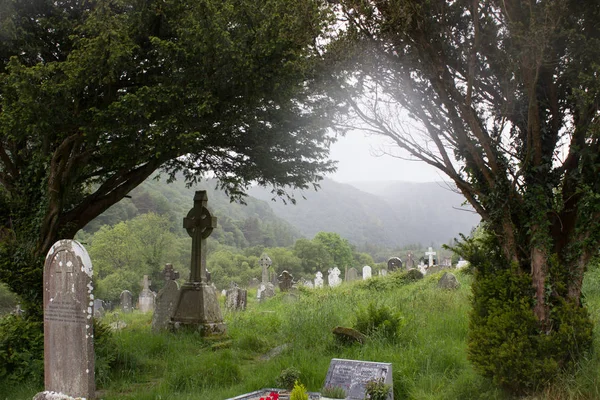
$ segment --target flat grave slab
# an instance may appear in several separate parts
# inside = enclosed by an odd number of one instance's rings
[[[346,392],[346,400],[363,400],[365,397],[365,391],[366,383],[370,380],[383,378],[385,384],[392,386],[392,363],[371,362],[354,360],[338,359],[335,358],[331,360],[324,387],[342,387]],[[387,399],[393,400],[393,386]]]

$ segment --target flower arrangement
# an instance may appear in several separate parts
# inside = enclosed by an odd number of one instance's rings
[[[260,397],[260,400],[279,400],[279,393],[274,391],[272,391],[268,396],[264,397]]]

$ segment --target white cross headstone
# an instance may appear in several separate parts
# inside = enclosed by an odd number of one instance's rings
[[[370,266],[364,266],[362,271],[363,279],[363,280],[370,279],[372,276],[372,270]]]
[[[429,258],[428,266],[430,267],[433,266],[433,256],[437,255],[435,254],[437,253],[433,251],[432,247],[429,247],[428,252],[425,253]]]
[[[322,272],[318,271],[315,278],[314,283],[315,288],[322,288],[323,286],[323,276]]]
[[[341,272],[337,267],[333,267],[335,268],[329,270],[328,281],[330,287],[335,287],[340,285],[342,281],[339,277],[339,276]]]

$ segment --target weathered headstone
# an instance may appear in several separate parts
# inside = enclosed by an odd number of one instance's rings
[[[251,278],[249,282],[248,283],[248,287],[251,288],[257,288],[261,282],[256,278]]]
[[[173,266],[171,263],[167,263],[164,268],[163,271],[163,275],[166,282],[174,280],[179,279],[180,275],[178,271],[174,270]]]
[[[174,313],[180,293],[180,288],[177,281],[169,279],[156,296],[155,308],[152,320],[152,332],[158,332],[169,329],[170,323]]]
[[[45,392],[57,392],[74,397],[95,398],[93,331],[92,265],[87,252],[81,244],[72,240],[61,240],[54,244],[47,255],[44,268],[44,292],[43,296],[44,312],[44,352]]]
[[[121,292],[120,297],[120,302],[121,308],[124,313],[129,313],[132,311],[133,305],[133,298],[132,294],[129,290],[125,290]]]
[[[389,259],[387,263],[387,269],[390,271],[401,270],[402,268],[402,262],[400,258],[396,257],[393,257]]]
[[[408,270],[406,274],[407,279],[412,280],[418,280],[423,279],[425,274],[421,271],[418,269],[415,268]]]
[[[365,280],[370,279],[372,276],[372,268],[369,266],[364,266],[362,272],[362,276],[364,281]]]
[[[355,269],[357,268],[351,267],[347,272],[346,277],[346,281],[348,282],[350,282],[354,281],[358,279],[358,271]]]
[[[444,257],[441,262],[440,265],[444,267],[451,267],[452,264],[451,259],[450,257]]]
[[[380,269],[382,270],[379,270],[379,276],[380,276],[384,277],[387,276],[388,270],[384,269]]]
[[[142,291],[140,293],[138,300],[138,309],[143,313],[145,313],[153,311],[155,306],[155,300],[156,296],[154,292],[152,292],[149,288],[151,281],[149,280],[147,275],[144,275],[142,283],[143,287]]]
[[[455,275],[451,273],[447,272],[445,272],[438,282],[438,288],[454,290],[459,288],[460,284]]]
[[[270,281],[269,280],[269,273],[268,268],[272,265],[272,261],[268,255],[267,254],[263,254],[260,259],[259,262],[259,266],[261,266],[262,272],[261,279],[261,283],[267,284],[266,283]]]
[[[406,267],[407,269],[414,268],[415,266],[414,256],[412,252],[409,251],[407,254]]]
[[[261,301],[263,301],[274,296],[275,294],[275,289],[272,283],[271,282],[267,282],[266,284],[261,283],[257,291],[257,298]]]
[[[429,257],[428,264],[429,268],[430,267],[434,265],[434,260],[433,256],[437,255],[435,254],[437,253],[433,251],[432,247],[429,247],[428,252],[425,253],[425,255]]]
[[[100,299],[94,299],[93,304],[93,314],[94,318],[101,318],[105,315],[104,302]]]
[[[242,311],[246,309],[247,299],[247,290],[242,289],[234,284],[231,288],[226,291],[226,297],[225,306],[227,310],[234,311]]]
[[[194,206],[188,213],[183,222],[183,226],[192,238],[192,246],[190,276],[188,280],[181,288],[178,302],[171,322],[174,328],[184,326],[198,330],[204,335],[223,333],[226,330],[219,304],[217,293],[214,287],[208,283],[206,267],[206,240],[216,226],[217,218],[213,217],[207,207],[208,200],[206,191],[196,191],[194,198]]]
[[[318,271],[315,276],[314,284],[315,288],[322,288],[324,283],[323,276],[322,272]]]
[[[285,292],[289,291],[292,287],[294,282],[293,277],[289,272],[284,270],[279,276],[278,282],[280,290],[280,291]]]
[[[341,272],[337,267],[333,267],[335,268],[329,270],[328,281],[329,286],[331,287],[335,287],[339,286],[342,282],[339,276]]]
[[[365,393],[366,385],[369,380],[383,379],[384,383],[391,386],[393,385],[392,376],[392,363],[369,362],[353,360],[337,359],[333,358],[330,363],[329,369],[326,376],[324,387],[340,387],[346,391],[346,400],[362,400],[366,398]],[[393,386],[388,396],[386,400],[393,400]]]

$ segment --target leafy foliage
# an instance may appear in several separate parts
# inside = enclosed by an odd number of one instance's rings
[[[276,383],[279,387],[291,390],[295,388],[297,384],[300,377],[300,372],[297,368],[293,367],[289,367],[281,371],[279,376],[276,381]]]
[[[368,381],[365,387],[365,393],[366,395],[365,400],[386,400],[391,390],[391,386],[384,383],[384,378],[379,378],[377,379],[373,379]]]
[[[301,383],[297,381],[296,381],[290,394],[290,400],[307,400],[309,399],[307,391],[305,386]]]
[[[403,318],[400,313],[384,305],[378,305],[372,302],[365,307],[361,307],[357,310],[356,317],[356,321],[354,325],[355,329],[367,335],[377,335],[390,340],[394,340],[398,337],[399,331],[405,323]]]

